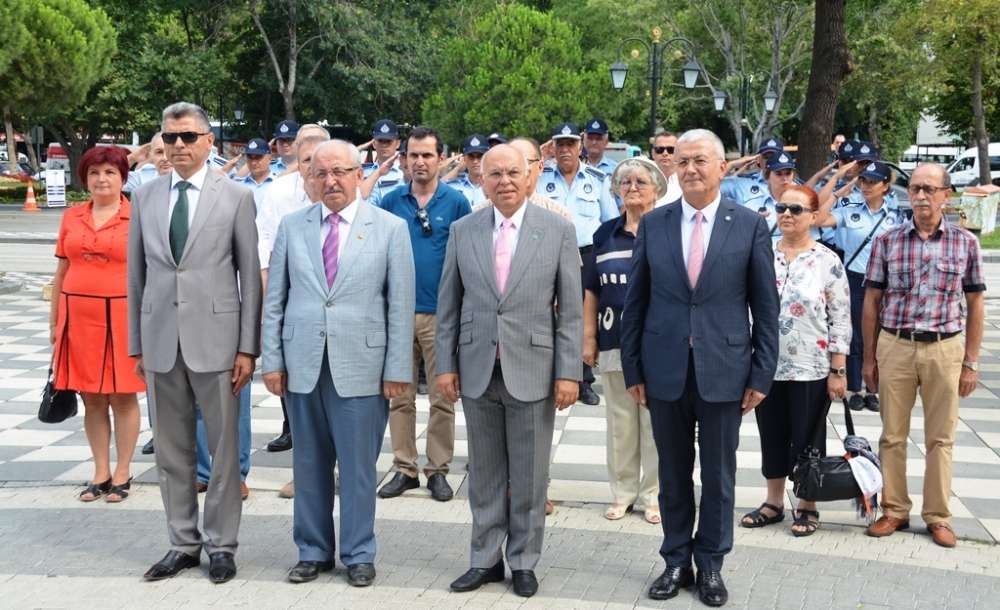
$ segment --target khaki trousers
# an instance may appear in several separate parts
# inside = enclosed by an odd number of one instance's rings
[[[645,508],[658,508],[658,457],[653,436],[648,408],[638,405],[625,388],[624,376],[621,371],[601,372],[601,378],[606,402],[607,430],[607,459],[609,478],[614,504],[638,504]]]
[[[434,349],[436,322],[434,314],[416,313],[415,317],[413,351],[413,380],[403,395],[390,402],[389,425],[394,457],[394,466],[400,472],[412,477],[417,477],[416,420],[415,398],[419,362],[423,360],[427,377],[430,402],[430,414],[426,437],[427,464],[424,470],[426,476],[438,473],[447,474],[454,452],[454,423],[455,417],[454,404],[446,400],[437,390],[434,381]]]
[[[951,515],[948,506],[951,491],[953,446],[958,418],[959,398],[958,389],[964,352],[964,338],[960,335],[938,342],[916,342],[902,339],[883,331],[879,336],[876,353],[879,376],[879,390],[883,428],[879,444],[884,484],[882,503],[884,515],[908,520],[912,503],[908,495],[906,473],[906,457],[911,414],[918,389],[923,405],[926,464],[924,477],[922,519],[928,524],[950,520]]]

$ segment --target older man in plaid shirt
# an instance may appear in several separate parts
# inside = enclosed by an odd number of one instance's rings
[[[942,165],[924,163],[913,172],[909,187],[914,219],[875,239],[867,271],[863,320],[864,346],[863,376],[869,387],[880,389],[883,430],[879,445],[884,477],[883,516],[865,531],[870,536],[881,537],[909,527],[909,514],[912,504],[907,492],[906,454],[911,414],[919,387],[923,406],[926,464],[921,515],[936,544],[952,548],[957,542],[949,522],[951,515],[948,506],[952,474],[952,450],[958,418],[959,398],[972,394],[978,379],[978,356],[983,332],[985,287],[978,241],[971,233],[946,221],[942,210],[950,194],[949,176]]]

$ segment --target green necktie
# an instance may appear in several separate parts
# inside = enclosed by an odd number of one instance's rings
[[[171,216],[169,230],[169,240],[172,253],[174,260],[178,265],[182,256],[188,235],[189,226],[188,221],[188,199],[185,191],[192,185],[188,182],[182,181],[177,183],[178,194],[176,202]]]

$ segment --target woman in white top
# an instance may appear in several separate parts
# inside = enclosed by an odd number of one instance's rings
[[[767,499],[762,505],[742,518],[741,525],[749,528],[762,527],[784,519],[785,482],[801,452],[811,446],[825,455],[826,437],[826,417],[831,400],[843,397],[846,391],[846,356],[849,351],[851,336],[849,288],[843,264],[834,252],[814,240],[810,231],[817,221],[818,195],[808,187],[793,185],[786,189],[775,207],[782,236],[775,246],[776,282],[781,301],[779,317],[779,350],[775,381],[769,394],[755,411],[760,435],[763,474],[767,480]],[[793,514],[792,533],[796,536],[810,536],[819,527],[819,515],[814,503],[802,500]]]

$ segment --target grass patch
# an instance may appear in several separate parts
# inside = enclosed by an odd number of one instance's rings
[[[989,235],[979,235],[980,244],[982,249],[1000,249],[1000,228]]]

